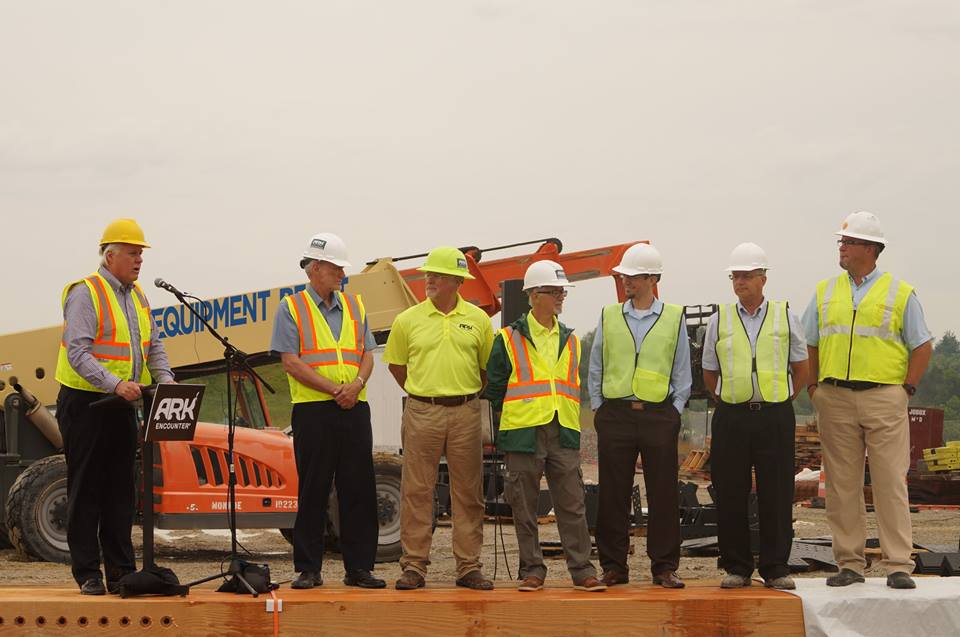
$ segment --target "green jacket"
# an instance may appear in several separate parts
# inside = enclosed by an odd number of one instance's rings
[[[490,401],[498,418],[502,408],[502,404],[513,369],[507,352],[502,333],[497,332],[487,366],[487,383],[483,397]],[[497,432],[496,445],[500,451],[534,453],[536,449],[536,439],[537,426]],[[580,449],[580,433],[560,426],[560,445],[565,448]],[[525,314],[511,324],[511,328],[518,331],[528,342],[530,347],[534,347]],[[573,330],[558,321],[559,335],[559,353],[563,351]]]

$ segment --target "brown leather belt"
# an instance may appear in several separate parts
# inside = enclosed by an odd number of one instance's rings
[[[479,396],[479,392],[471,394],[456,396],[430,397],[426,397],[408,394],[408,397],[418,401],[446,407],[453,407],[463,405]]]
[[[618,399],[619,402],[628,406],[633,410],[643,410],[659,408],[670,404],[669,399],[659,402],[654,402],[632,399]]]

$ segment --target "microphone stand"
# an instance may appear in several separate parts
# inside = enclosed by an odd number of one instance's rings
[[[224,347],[224,359],[226,375],[228,464],[228,516],[231,539],[230,565],[226,573],[222,572],[188,583],[189,588],[228,575],[233,575],[232,579],[225,581],[217,592],[241,592],[241,587],[255,597],[259,594],[244,576],[242,571],[251,564],[238,556],[237,547],[236,502],[236,478],[234,456],[234,439],[236,424],[232,394],[232,376],[234,371],[245,371],[257,379],[271,394],[276,392],[248,363],[249,355],[243,352],[230,343],[228,339],[219,334],[201,313],[188,302],[188,298],[203,303],[196,297],[185,294],[168,284],[161,285],[157,286],[168,290],[189,310]]]

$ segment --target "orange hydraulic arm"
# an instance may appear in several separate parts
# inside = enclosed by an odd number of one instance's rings
[[[506,280],[522,279],[529,264],[542,260],[554,260],[563,267],[569,279],[574,282],[608,276],[613,276],[620,302],[626,299],[622,282],[611,269],[620,262],[625,251],[635,242],[562,254],[562,243],[557,237],[484,249],[473,247],[460,248],[466,256],[470,273],[474,276],[475,280],[466,280],[459,290],[465,300],[475,304],[492,316],[500,311],[501,283]],[[399,271],[401,275],[415,296],[421,301],[425,298],[423,273],[414,268]],[[482,260],[484,255],[493,251],[535,244],[540,244],[534,253],[491,260]],[[392,259],[394,262],[425,257],[425,253]]]

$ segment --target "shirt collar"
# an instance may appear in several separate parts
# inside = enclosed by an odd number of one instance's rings
[[[307,284],[307,290],[308,294],[317,306],[318,308],[329,309],[325,302],[311,285]],[[342,309],[340,305],[340,295],[334,291],[333,298],[333,305],[329,307],[330,311],[337,309]]]
[[[853,288],[858,288],[864,285],[873,281],[882,274],[876,266],[873,271],[863,277],[863,279],[859,285],[857,285],[852,276],[848,274],[848,277]]]
[[[438,314],[442,316],[448,316],[458,314],[464,314],[464,304],[466,303],[462,297],[457,293],[457,302],[454,308],[447,314],[442,313],[434,304],[432,300],[428,298],[423,302],[427,304],[428,310],[428,314]]]
[[[748,312],[738,299],[736,304],[739,312],[748,317],[752,318],[756,318],[762,315],[765,310],[767,306],[767,300],[764,298],[761,303],[758,307],[755,313],[752,314]]]
[[[100,266],[98,272],[108,283],[114,290],[128,292],[133,288],[133,284],[123,284],[104,266]]]
[[[650,308],[646,310],[639,310],[634,307],[631,300],[628,299],[623,305],[623,313],[639,319],[650,314],[661,314],[663,307],[663,303],[660,299],[655,298]]]
[[[553,320],[553,325],[549,328],[544,327],[532,314],[532,312],[528,312],[527,317],[527,323],[532,335],[541,336],[549,336],[555,333],[559,333],[559,324],[555,316]]]

